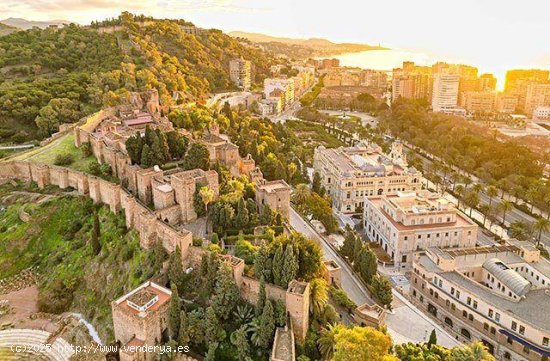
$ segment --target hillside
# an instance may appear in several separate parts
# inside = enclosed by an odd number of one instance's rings
[[[18,30],[17,28],[7,25],[0,23],[0,37],[3,36],[7,35]]]
[[[19,142],[47,136],[57,130],[60,122],[70,123],[103,107],[117,104],[125,99],[129,91],[139,91],[154,88],[158,89],[163,107],[168,107],[174,102],[173,93],[179,92],[179,101],[200,101],[208,97],[210,92],[233,89],[229,76],[229,59],[241,56],[252,61],[255,69],[256,82],[261,83],[267,74],[274,58],[257,47],[242,43],[218,30],[204,30],[196,35],[185,33],[185,28],[193,25],[182,20],[144,20],[124,12],[119,18],[85,27],[72,24],[59,29],[34,29],[16,32],[0,38],[0,120],[0,142]]]
[[[8,18],[0,21],[0,23],[16,28],[24,30],[33,29],[31,28],[36,27],[44,29],[50,26],[58,26],[67,25],[71,23],[70,21],[62,20],[38,21],[32,21],[21,18]]]
[[[95,326],[103,340],[111,341],[113,337],[110,302],[152,276],[156,270],[160,270],[159,263],[155,263],[154,252],[143,251],[139,245],[139,238],[135,231],[127,231],[123,214],[112,214],[106,206],[94,206],[91,201],[73,194],[67,194],[53,186],[41,191],[34,185],[20,183],[16,185],[6,184],[0,186],[0,208],[5,207],[0,213],[0,279],[14,275],[32,266],[38,270],[38,307],[41,312],[60,313],[68,311],[81,313]],[[96,256],[91,246],[94,212],[98,212],[100,223],[100,242],[102,249]],[[23,221],[22,213],[27,214],[29,218]]]
[[[322,56],[331,56],[344,53],[374,50],[383,50],[388,49],[378,46],[373,46],[365,44],[343,43],[335,43],[326,39],[318,38],[302,39],[282,37],[276,37],[258,33],[252,33],[237,31],[228,33],[233,37],[241,39],[245,39],[251,42],[259,44],[271,52],[282,54],[292,58],[304,58]]]

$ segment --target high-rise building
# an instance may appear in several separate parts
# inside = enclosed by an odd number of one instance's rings
[[[542,84],[531,83],[527,87],[524,110],[525,114],[531,116],[536,109],[540,107],[546,107],[550,106],[550,83]]]
[[[241,58],[237,58],[230,61],[229,68],[230,76],[230,80],[237,86],[242,89],[246,90],[250,89],[252,81],[252,65],[250,61]]]
[[[264,94],[266,98],[271,97],[274,90],[281,90],[284,94],[284,109],[290,105],[294,102],[295,96],[295,87],[293,79],[277,78],[268,78],[264,80]]]
[[[496,111],[500,113],[508,113],[510,114],[515,112],[517,107],[518,102],[518,98],[516,95],[512,95],[504,93],[500,93],[497,95],[496,102]]]
[[[468,112],[475,113],[488,113],[494,111],[495,107],[496,97],[496,93],[492,92],[474,91],[467,91],[462,94],[461,101],[460,105]]]
[[[424,98],[429,99],[431,94],[431,86],[432,82],[431,73],[432,71],[430,67],[417,66],[412,62],[403,62],[403,67],[394,69],[393,71],[392,88],[392,101],[395,101],[400,98],[411,99],[420,99]]]
[[[486,74],[482,74],[479,78],[479,84],[478,89],[479,91],[488,92],[493,92],[496,90],[497,80],[494,76],[495,75],[488,73],[484,73]]]
[[[458,97],[460,78],[458,74],[449,74],[444,72],[435,73],[432,93],[432,108],[434,112],[444,112],[456,109],[458,102]]]
[[[527,90],[530,84],[543,84],[549,82],[550,71],[537,69],[518,69],[514,70],[511,70],[506,73],[505,94],[514,95],[518,98],[518,103],[516,111],[520,112],[524,112],[526,107]]]

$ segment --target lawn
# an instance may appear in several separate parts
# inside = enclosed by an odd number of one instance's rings
[[[57,156],[60,155],[70,154],[73,156],[74,162],[66,167],[80,171],[87,172],[89,166],[95,159],[93,155],[86,157],[83,154],[74,144],[74,134],[70,133],[60,138],[45,146],[24,153],[14,158],[16,160],[25,160],[38,163],[53,165]]]

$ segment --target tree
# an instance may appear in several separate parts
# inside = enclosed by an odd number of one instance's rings
[[[432,345],[436,345],[437,343],[437,337],[435,329],[434,328],[430,334],[430,335],[428,343],[428,347],[430,347]]]
[[[156,160],[153,152],[148,144],[144,144],[143,147],[141,155],[140,163],[142,167],[148,168],[154,166],[156,162]]]
[[[335,327],[335,333],[334,338],[335,340],[333,356],[331,360],[336,361],[361,361],[365,360],[380,361],[398,361],[398,359],[390,354],[391,340],[390,336],[382,332],[372,328],[355,326],[355,327],[348,328],[340,324]]]
[[[183,309],[180,313],[180,319],[179,334],[177,338],[178,341],[180,345],[187,345],[191,341],[190,336],[188,319],[187,314]]]
[[[533,225],[533,229],[537,232],[538,232],[537,239],[537,245],[539,245],[541,240],[542,234],[547,232],[550,231],[550,222],[549,220],[542,217],[541,217],[537,219]]]
[[[275,330],[275,322],[274,311],[273,306],[271,301],[267,301],[265,305],[262,314],[260,318],[260,327],[258,331],[258,346],[263,349],[267,350],[273,338],[273,334]]]
[[[100,229],[99,216],[97,211],[98,210],[94,211],[93,222],[93,226],[91,238],[92,251],[94,255],[98,255],[101,251],[100,234]]]
[[[211,304],[219,318],[223,320],[227,320],[237,305],[240,298],[239,290],[233,277],[232,271],[228,265],[222,264],[219,268]]]
[[[264,205],[260,217],[260,224],[263,225],[270,225],[272,221],[273,213],[269,205]]]
[[[178,289],[176,284],[172,284],[171,288],[172,294],[170,301],[169,310],[168,324],[168,328],[171,339],[176,339],[179,334],[179,330],[181,322],[181,301],[178,293]]]
[[[492,201],[494,197],[498,196],[498,190],[495,186],[491,185],[489,186],[488,186],[486,191],[487,195],[489,198],[489,206],[493,205],[492,204]]]
[[[284,259],[283,248],[282,244],[279,244],[277,248],[273,257],[272,266],[273,282],[277,285],[281,285],[282,281],[282,276]]]
[[[479,204],[479,195],[477,191],[473,189],[469,191],[466,194],[464,201],[466,204],[470,209],[469,215],[472,217],[472,212],[475,207]]]
[[[370,284],[372,282],[372,278],[376,275],[377,271],[377,258],[373,251],[366,247],[362,247],[364,248],[360,251],[360,255],[358,264],[358,268],[361,275],[366,282]]]
[[[175,251],[170,254],[169,261],[168,276],[170,280],[171,284],[174,284],[181,288],[185,287],[182,283],[184,275],[181,253],[181,248],[177,244]]]
[[[262,244],[259,249],[256,255],[254,262],[254,271],[257,278],[262,279],[269,281],[271,280],[271,261],[268,248]]]
[[[336,341],[335,337],[337,332],[340,329],[332,325],[328,325],[328,327],[322,329],[318,339],[317,340],[317,345],[323,359],[324,360],[331,360],[334,352],[334,348]]]
[[[532,237],[533,229],[530,225],[523,221],[515,221],[510,224],[509,229],[509,230],[511,237],[516,239],[520,241],[526,241],[530,239]]]
[[[391,305],[393,298],[391,285],[387,278],[380,276],[376,276],[372,278],[372,282],[373,292],[378,300],[385,306],[391,309]]]
[[[245,360],[248,356],[250,347],[248,342],[247,335],[248,331],[246,325],[242,325],[242,326],[231,334],[230,339],[231,343],[235,346],[239,360]]]
[[[498,207],[501,212],[502,212],[503,222],[502,220],[503,225],[506,225],[506,217],[507,213],[513,209],[513,203],[510,201],[506,200],[503,200],[499,203]]]
[[[354,234],[354,243],[353,258],[353,262],[354,268],[358,269],[357,268],[359,264],[359,259],[361,255],[363,247],[363,243],[360,237],[356,234]]]
[[[247,227],[249,223],[249,213],[247,208],[246,207],[245,202],[243,198],[240,198],[237,207],[237,211],[236,215],[235,224],[238,229],[243,229]]]
[[[255,312],[256,317],[259,317],[263,311],[264,308],[267,300],[265,285],[265,281],[263,277],[260,277],[260,282],[258,298],[256,305]]]
[[[226,336],[226,334],[220,322],[216,315],[215,309],[211,306],[206,309],[206,317],[204,321],[205,325],[205,341],[209,344],[220,342],[224,340]]]
[[[460,347],[456,347],[452,349],[451,354],[451,359],[454,361],[495,361],[494,357],[490,354],[485,346],[480,342],[474,342],[474,343]]]
[[[203,144],[197,143],[193,143],[187,153],[185,157],[183,167],[185,170],[200,169],[205,170],[209,170],[210,164],[210,157],[208,149]]]
[[[322,192],[321,177],[321,176],[318,172],[314,172],[313,176],[312,187],[312,191],[320,195],[320,196],[324,196],[324,192]]]
[[[205,224],[206,229],[206,233],[208,233],[208,205],[214,200],[215,196],[215,195],[214,191],[207,186],[202,186],[199,191],[199,195],[203,204],[204,204],[205,211],[205,215],[207,216]]]
[[[187,332],[188,330],[188,336],[190,340],[193,344],[198,345],[202,344],[205,340],[205,320],[204,309],[200,308],[192,311],[188,314],[187,321],[188,327]]]
[[[131,136],[127,139],[125,144],[127,152],[131,159],[133,164],[141,164],[142,152],[144,145],[140,133],[136,131],[136,135]]]
[[[328,301],[328,288],[327,284],[325,280],[321,278],[316,278],[310,282],[310,298],[311,302],[310,305],[310,311],[315,317],[319,317],[324,309]]]
[[[342,246],[340,250],[343,256],[347,258],[351,261],[353,258],[354,251],[355,245],[355,239],[356,239],[355,235],[353,231],[349,225],[346,225],[346,231],[344,241]]]
[[[292,244],[287,244],[285,249],[284,256],[283,267],[281,271],[280,283],[278,285],[284,288],[287,288],[289,283],[296,278],[298,271],[299,267],[298,260],[294,251]]]
[[[457,185],[455,188],[456,197],[457,199],[457,208],[461,209],[460,208],[460,204],[461,200],[464,195],[465,189],[463,185]]]
[[[211,342],[213,343],[209,343],[207,352],[204,359],[206,361],[215,361],[216,359],[216,352],[219,344],[217,343],[219,342]]]

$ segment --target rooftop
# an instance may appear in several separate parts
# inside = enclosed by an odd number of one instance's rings
[[[266,181],[262,183],[257,185],[258,188],[263,191],[270,193],[279,191],[284,190],[289,190],[292,188],[283,180],[276,180],[272,181]]]
[[[132,291],[116,300],[115,304],[126,312],[138,317],[145,318],[148,312],[152,312],[158,310],[163,305],[169,301],[171,297],[171,291],[151,281],[147,281]],[[129,304],[129,302],[132,303],[139,308],[144,308],[144,310],[139,310]],[[144,307],[149,303],[150,303],[148,307]]]

